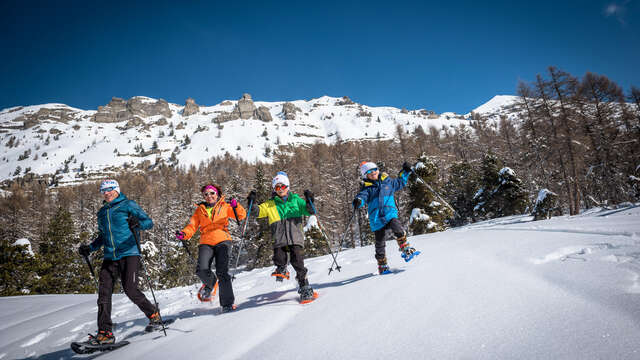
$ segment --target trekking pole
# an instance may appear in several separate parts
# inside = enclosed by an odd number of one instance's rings
[[[240,223],[239,219],[238,218],[237,212],[235,207],[232,207],[233,212],[236,220],[239,227],[241,226]]]
[[[459,215],[453,207],[445,200],[428,184],[415,172],[413,168],[412,167],[411,171],[416,177],[418,181],[419,182],[427,187],[433,194],[437,196],[437,198],[443,202],[446,206],[454,212],[454,215],[459,217]]]
[[[166,328],[162,319],[160,312],[159,306],[155,296],[154,291],[147,273],[142,256],[142,252],[140,242],[140,235],[139,230],[130,227],[136,241],[137,247],[139,251],[140,255],[140,262],[143,273],[144,271],[144,276],[147,282],[147,284],[151,292],[154,302],[162,327],[165,336],[167,337]]]
[[[180,240],[189,258],[192,265],[197,266],[197,265],[185,241],[184,240]]]
[[[319,220],[316,221],[318,221],[318,227],[322,236],[323,236],[326,242],[328,248],[333,259],[333,262],[329,270],[329,275],[332,271],[334,262],[336,265],[336,269],[340,272],[341,268],[338,264],[336,258],[336,257],[333,252],[329,243],[329,239],[322,228],[322,227]],[[311,206],[315,216],[317,220],[318,219],[318,213],[313,202],[310,198],[306,198]]]
[[[236,273],[237,275],[237,269],[239,262],[240,255],[243,247],[245,234],[252,209],[253,199],[250,199],[249,204],[247,211],[247,214],[243,228],[241,236],[241,240],[239,250],[238,248],[238,253],[234,269],[235,269],[233,274],[231,278],[232,282],[235,278]],[[240,225],[235,208],[233,208],[234,213],[238,222]]]
[[[354,209],[354,211],[348,222],[347,227],[346,226],[344,233],[343,231],[343,236],[340,242],[340,245],[338,251],[335,256],[334,259],[334,263],[332,263],[331,267],[329,270],[329,275],[333,269],[333,264],[335,264],[338,271],[340,271],[339,267],[336,260],[338,256],[341,251],[343,243],[346,238],[346,234],[348,233],[348,230],[354,218],[356,213],[356,209]]]
[[[91,263],[88,255],[83,255],[83,257],[85,260],[89,268],[96,287],[96,291],[99,292],[98,279],[97,281],[93,267]]]

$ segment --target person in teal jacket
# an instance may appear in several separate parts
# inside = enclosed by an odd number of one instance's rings
[[[84,244],[79,247],[79,251],[82,256],[87,256],[92,252],[104,247],[104,257],[99,274],[98,305],[98,334],[90,336],[90,342],[97,344],[110,344],[116,342],[112,331],[113,324],[111,319],[112,299],[113,288],[118,275],[125,293],[131,301],[135,303],[149,319],[151,324],[160,323],[160,317],[156,308],[138,287],[138,269],[140,265],[140,253],[134,231],[152,229],[153,223],[150,217],[133,200],[129,200],[120,190],[117,180],[104,180],[101,185],[100,190],[104,199],[103,207],[97,212],[98,222],[98,236],[88,245]]]
[[[403,258],[408,261],[419,253],[407,242],[406,233],[398,219],[398,210],[395,202],[394,193],[406,186],[411,170],[411,166],[405,162],[398,178],[391,178],[385,173],[380,174],[379,170],[376,164],[372,162],[361,162],[360,168],[363,184],[360,191],[352,202],[355,209],[359,208],[367,204],[370,228],[375,233],[375,255],[378,265],[379,274],[386,274],[390,272],[387,262],[385,247],[385,238],[386,230],[391,229],[394,234]]]

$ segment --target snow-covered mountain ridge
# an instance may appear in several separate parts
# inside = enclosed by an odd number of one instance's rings
[[[146,161],[153,163],[161,160],[185,166],[196,165],[214,156],[229,154],[250,161],[270,161],[271,152],[281,145],[303,145],[317,142],[332,143],[339,138],[346,141],[361,140],[385,140],[394,138],[398,124],[406,131],[413,132],[419,125],[426,131],[432,127],[440,129],[469,123],[470,114],[460,115],[449,112],[438,114],[422,109],[409,111],[392,107],[373,107],[355,103],[346,97],[340,98],[325,96],[316,99],[285,102],[255,102],[246,93],[240,100],[227,100],[213,106],[199,106],[190,98],[182,106],[161,100],[138,96],[127,100],[115,98],[108,104],[95,110],[82,110],[62,104],[48,104],[10,108],[0,111],[0,181],[32,173],[38,175],[59,173],[63,182],[75,182],[121,168],[124,164],[137,165]],[[473,111],[477,113],[492,114],[513,104],[518,98],[513,96],[498,96]]]

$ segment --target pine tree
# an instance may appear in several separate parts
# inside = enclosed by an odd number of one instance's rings
[[[249,255],[249,259],[250,263],[248,265],[250,269],[267,266],[272,263],[272,250],[273,242],[267,219],[260,219],[256,230],[254,225],[254,234],[248,242],[247,251]],[[257,195],[255,206],[264,202],[272,197],[272,193],[265,176],[263,168],[260,165],[256,167],[254,187]],[[250,236],[247,233],[245,237]]]
[[[525,212],[529,204],[528,197],[525,190],[522,187],[522,182],[511,168],[505,167],[499,171],[499,183],[494,192],[492,201],[495,203],[496,215],[499,217],[521,214]]]
[[[36,273],[37,263],[33,255],[28,253],[27,249],[27,245],[13,245],[5,236],[0,236],[0,296],[9,296],[22,295],[26,293],[30,293],[34,285],[37,281],[37,277]]]
[[[461,161],[452,165],[449,169],[449,176],[447,184],[443,188],[447,197],[451,199],[450,204],[457,211],[457,216],[452,220],[452,225],[457,226],[464,225],[472,222],[473,214],[473,198],[479,186],[480,178],[478,171],[472,164],[466,161]]]
[[[531,215],[534,216],[534,221],[544,220],[549,219],[554,215],[560,215],[562,214],[561,210],[558,205],[558,195],[552,192],[547,189],[541,189],[538,194],[534,207],[533,211]]]
[[[310,258],[319,256],[323,255],[327,253],[327,239],[323,236],[319,226],[318,225],[317,220],[315,220],[315,214],[308,218],[306,229],[304,233],[305,237],[304,248],[305,258]]]
[[[83,260],[76,252],[78,241],[74,233],[74,227],[71,215],[67,209],[60,207],[51,220],[47,231],[42,237],[39,244],[39,251],[37,255],[39,281],[35,287],[35,291],[42,294],[55,293],[89,292],[93,290],[93,284],[88,278],[88,272]]]
[[[426,183],[424,184],[417,179],[416,175],[411,175],[409,186],[409,212],[411,216],[409,228],[414,235],[441,231],[445,230],[448,227],[447,220],[453,217],[453,212],[446,205],[441,202],[431,190],[432,189],[440,194],[441,190],[437,184],[438,167],[432,158],[422,154],[418,159],[415,169],[416,174]],[[427,184],[432,188],[429,189],[426,184]]]
[[[489,151],[484,156],[482,160],[480,173],[481,171],[480,186],[473,198],[473,215],[475,221],[489,219],[496,217],[497,210],[495,207],[495,203],[492,201],[494,192],[499,183],[499,171],[502,162],[496,155]]]

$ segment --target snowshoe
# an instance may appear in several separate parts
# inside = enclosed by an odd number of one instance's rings
[[[276,279],[276,281],[281,282],[285,279],[287,279],[287,281],[290,277],[290,273],[285,269],[287,268],[277,268],[272,272],[271,276],[275,277]]]
[[[214,283],[213,292],[212,290],[207,288],[205,284],[202,285],[198,292],[197,296],[200,301],[205,302],[211,302],[216,293],[218,288],[218,282],[216,281],[215,285]]]
[[[313,291],[313,290],[310,285],[306,285],[302,287],[298,290],[298,291],[300,295],[300,303],[303,304],[309,303],[313,301],[319,296],[317,292]]]
[[[81,354],[85,354],[92,353],[96,351],[109,351],[128,344],[128,341],[123,341],[116,344],[115,339],[111,331],[100,330],[96,335],[89,334],[89,339],[84,342],[73,342],[71,345],[72,350],[77,353]]]
[[[162,330],[167,328],[167,325],[171,324],[176,321],[173,318],[165,319],[161,322],[160,323],[159,316],[155,317],[157,318],[151,318],[149,323],[145,328],[145,332],[150,332]],[[154,315],[155,315],[159,313],[155,313]]]
[[[129,342],[125,340],[126,341],[115,342],[111,344],[101,344],[95,345],[88,342],[74,342],[70,344],[71,348],[75,353],[80,354],[89,354],[93,353],[97,351],[103,352],[110,351],[114,350],[129,344]]]
[[[406,261],[404,262],[409,262],[415,256],[419,255],[421,251],[418,251],[414,248],[410,246],[408,242],[407,242],[403,244],[399,250],[401,251],[401,257]]]
[[[392,273],[388,265],[384,264],[386,265],[379,265],[378,268],[379,274],[382,275],[390,274]]]

